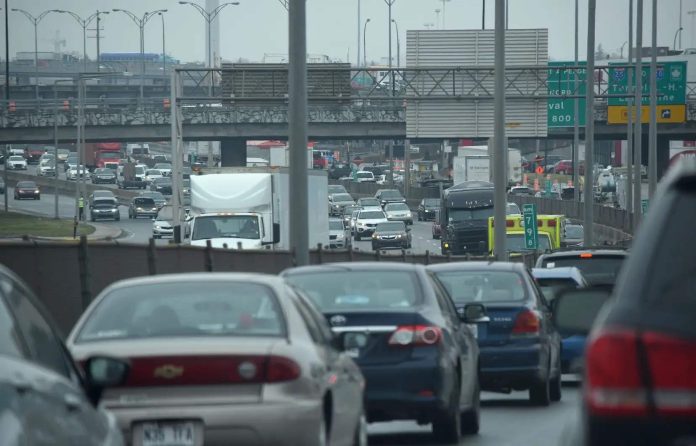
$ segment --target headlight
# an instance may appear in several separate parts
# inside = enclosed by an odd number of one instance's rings
[[[35,194],[39,194],[41,192],[39,190],[35,190],[34,192]]]
[[[158,224],[156,223],[154,226],[154,228],[158,230],[162,229],[162,227]]]
[[[345,237],[343,233],[337,235],[337,239],[343,239]]]
[[[378,238],[376,234],[374,234],[371,236],[373,237],[371,238],[376,240]]]
[[[396,237],[397,239],[401,239],[402,237],[401,233],[400,235],[399,233]]]
[[[144,210],[140,207],[137,207],[136,209],[137,211],[141,211]]]

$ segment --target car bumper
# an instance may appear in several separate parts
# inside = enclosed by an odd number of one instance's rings
[[[373,422],[405,419],[418,420],[424,422],[430,421],[449,405],[449,391],[454,383],[454,368],[439,367],[436,358],[427,358],[422,360],[402,362],[395,366],[394,364],[379,366],[360,366],[366,381],[365,397],[368,421]]]
[[[545,377],[546,369],[540,365],[543,363],[541,344],[531,344],[496,346],[480,346],[481,387],[485,390],[497,390],[503,388],[509,388],[517,390],[523,390],[529,388],[534,383]]]
[[[26,165],[16,164],[10,164],[9,167],[10,170],[27,170],[27,166]]]
[[[168,407],[108,408],[116,417],[127,444],[140,444],[142,437],[142,423],[164,420],[171,422],[182,421],[189,421],[194,423],[198,444],[210,446],[237,444],[246,446],[265,445],[312,445],[317,443],[319,425],[322,415],[321,403],[317,401],[295,401],[280,403],[266,402],[253,404],[221,405],[205,405]]]
[[[422,214],[423,219],[427,221],[434,220],[435,220],[437,214],[436,212],[428,211],[423,211]]]
[[[374,233],[375,229],[375,228],[356,227],[355,232],[362,237],[370,236]]]
[[[344,238],[345,239],[341,239],[331,240],[329,244],[330,249],[341,249],[349,247],[349,243],[348,239]]]
[[[643,418],[625,417],[618,417],[611,419],[604,417],[589,416],[588,421],[588,427],[584,444],[589,444],[596,446],[627,444],[639,446],[666,445],[692,445],[696,439],[696,423],[694,417],[647,417]]]
[[[158,213],[157,211],[133,211],[134,215],[137,217],[149,216],[150,217],[156,217]]]
[[[119,217],[120,217],[120,213],[118,211],[114,211],[112,212],[92,212],[91,215],[93,219],[115,219]]]
[[[36,198],[40,197],[40,193],[25,193],[17,192],[16,194],[18,198]]]
[[[92,178],[92,183],[97,184],[113,184],[116,182],[115,178]]]
[[[153,228],[153,235],[161,237],[167,237],[165,236],[173,237],[174,232],[173,228]]]
[[[404,222],[408,224],[412,224],[413,222],[413,217],[411,216],[397,216],[399,217],[393,216],[388,217],[389,222],[390,221],[400,221]]]
[[[400,249],[408,247],[408,240],[404,239],[392,240],[385,240],[373,239],[372,242],[373,249],[377,250],[378,249],[389,249],[387,248]]]

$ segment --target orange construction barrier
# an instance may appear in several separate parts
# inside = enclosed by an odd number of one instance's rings
[[[538,178],[535,178],[534,181],[534,191],[537,192],[540,190],[540,187]]]

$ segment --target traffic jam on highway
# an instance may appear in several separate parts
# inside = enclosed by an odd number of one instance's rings
[[[32,291],[8,267],[0,270],[0,317],[10,330],[2,332],[2,369],[10,373],[10,404],[5,407],[24,427],[9,436],[36,444],[47,435],[53,444],[132,444],[150,446],[217,444],[413,444],[460,444],[485,438],[487,396],[508,394],[527,405],[521,411],[561,404],[564,392],[574,395],[561,437],[544,439],[540,444],[691,444],[694,412],[689,395],[694,391],[692,301],[688,299],[692,251],[682,237],[691,214],[696,166],[685,161],[661,183],[661,194],[630,250],[611,246],[583,247],[582,226],[562,215],[536,215],[512,202],[522,186],[512,186],[506,205],[506,237],[510,261],[455,261],[427,266],[389,261],[338,263],[290,268],[277,275],[225,273],[186,273],[133,278],[113,283],[97,295],[63,341]],[[413,249],[413,227],[422,226],[445,254],[487,259],[494,249],[493,186],[488,182],[469,180],[443,189],[440,197],[406,200],[401,182],[376,186],[376,193],[355,197],[349,191],[364,182],[357,173],[377,170],[379,166],[364,166],[344,177],[336,163],[309,171],[312,243],[334,250],[405,251]],[[195,246],[249,250],[286,249],[288,212],[287,175],[275,168],[209,168],[196,164],[187,169],[182,242]],[[85,203],[89,220],[120,220],[120,188],[140,187],[128,204],[128,217],[152,222],[152,238],[174,238],[170,164],[162,154],[133,154],[134,146],[113,150],[112,159],[85,169],[84,176],[99,187],[110,182],[114,188],[93,190]],[[47,166],[71,183],[75,152],[45,153],[30,162],[39,178]],[[398,424],[384,437],[373,427],[406,420],[431,432],[427,441],[419,429],[413,438],[397,436]],[[15,199],[39,198],[38,187],[23,179],[14,188]],[[536,220],[535,249],[527,249],[526,218]],[[33,409],[25,404],[26,392],[36,392]],[[530,269],[520,259],[532,255],[537,263]]]
[[[72,0],[45,1],[56,8],[37,13],[18,0],[5,0],[5,79],[0,83],[0,312],[0,446],[361,446],[372,445],[573,446],[696,446],[696,238],[692,236],[696,214],[696,100],[695,48],[682,48],[684,6],[654,1],[618,2],[574,1],[575,55],[570,57],[572,2],[495,0],[493,29],[486,2],[435,1],[431,6],[404,0],[334,2],[329,9],[303,0],[271,0],[275,13],[252,2],[149,0],[167,7],[137,14],[106,0],[113,8],[79,16]],[[161,24],[162,53],[146,53],[146,27]],[[287,36],[265,30],[256,39],[242,39],[278,22],[287,17]],[[205,39],[189,28],[193,9],[205,22]],[[580,53],[580,13],[586,16],[587,54]],[[652,45],[644,44],[643,15],[651,14]],[[133,54],[117,47],[133,44],[138,34],[140,51]],[[34,52],[16,51],[26,44],[33,30]],[[597,31],[595,22],[609,18],[610,28]],[[205,40],[205,61],[193,46]],[[59,30],[48,39],[46,23]],[[49,41],[55,51],[39,51]]]

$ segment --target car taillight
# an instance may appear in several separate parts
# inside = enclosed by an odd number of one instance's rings
[[[536,312],[526,309],[517,315],[511,334],[514,336],[536,336],[539,334],[540,326],[540,319]]]
[[[696,415],[696,343],[661,334],[648,332],[640,335],[632,330],[602,330],[589,341],[586,352],[587,357],[585,398],[590,414],[608,416],[650,416],[652,411],[651,403],[658,415]]]
[[[300,366],[294,361],[288,358],[277,356],[269,356],[266,366],[266,377],[265,382],[272,383],[291,381],[299,378],[301,374]]]
[[[411,325],[407,326],[400,326],[391,336],[388,343],[393,346],[426,346],[438,344],[442,336],[441,331],[439,327],[423,325]]]

